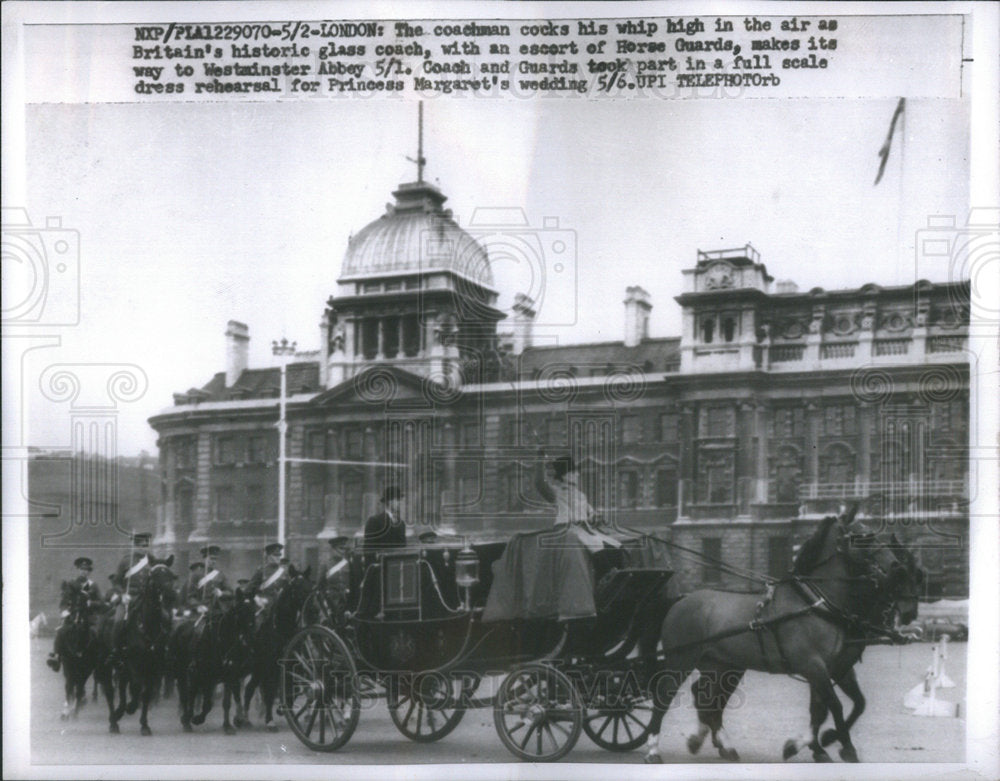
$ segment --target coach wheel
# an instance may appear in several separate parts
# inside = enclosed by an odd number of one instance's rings
[[[528,664],[513,671],[503,681],[495,698],[494,709],[495,726],[504,745],[517,757],[526,761],[542,762],[560,760],[573,748],[580,735],[582,723],[582,705],[578,692],[569,678],[554,668],[541,664]]]
[[[653,715],[651,700],[640,691],[636,682],[623,675],[613,674],[598,688],[598,692],[587,704],[583,719],[583,730],[594,743],[605,750],[616,752],[631,751],[643,745],[650,732],[650,723]]]
[[[282,702],[285,717],[291,729],[304,744],[315,751],[333,752],[347,743],[357,726],[360,714],[360,698],[357,682],[357,670],[350,651],[347,646],[335,632],[322,626],[311,626],[302,630],[290,641],[281,658]]]
[[[481,679],[476,674],[453,675],[432,672],[413,675],[394,676],[388,684],[387,699],[390,716],[394,724],[403,735],[416,742],[434,742],[446,736],[456,728],[464,716],[470,699]]]

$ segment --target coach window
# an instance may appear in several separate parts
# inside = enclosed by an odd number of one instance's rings
[[[718,565],[722,558],[722,551],[721,538],[717,537],[707,537],[702,539],[701,544],[701,551],[704,558],[702,566],[702,581],[706,583],[719,583],[721,580],[721,571]]]

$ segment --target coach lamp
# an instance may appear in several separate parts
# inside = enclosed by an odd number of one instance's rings
[[[455,562],[455,584],[463,590],[463,606],[466,611],[471,610],[471,589],[479,583],[479,562],[477,554],[471,548],[466,540],[464,547],[457,555]]]

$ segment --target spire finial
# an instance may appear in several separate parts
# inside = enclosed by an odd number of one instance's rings
[[[416,159],[408,157],[406,158],[417,165],[418,173],[417,182],[423,183],[423,170],[426,160],[423,155],[423,108],[422,101],[418,101],[418,150]]]

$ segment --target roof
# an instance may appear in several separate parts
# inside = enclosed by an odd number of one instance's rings
[[[248,398],[277,397],[280,393],[280,367],[270,367],[258,369],[245,369],[234,385],[227,388],[225,384],[225,372],[220,372],[214,375],[211,380],[199,389],[192,388],[187,393],[175,394],[175,403],[184,403],[196,399],[200,401],[222,401]],[[288,363],[286,378],[288,396],[322,391],[319,380],[319,361]]]
[[[634,347],[625,347],[621,341],[559,346],[532,347],[525,350],[519,361],[519,378],[524,379],[531,378],[546,370],[569,369],[578,376],[588,376],[595,373],[605,373],[609,370],[657,372],[676,371],[680,361],[679,337],[645,339]]]
[[[440,208],[447,198],[430,184],[422,182],[401,185],[394,193],[396,204],[350,239],[342,264],[340,282],[396,274],[424,273],[434,271],[448,271],[493,291],[494,283],[487,250],[453,220],[450,211]]]

